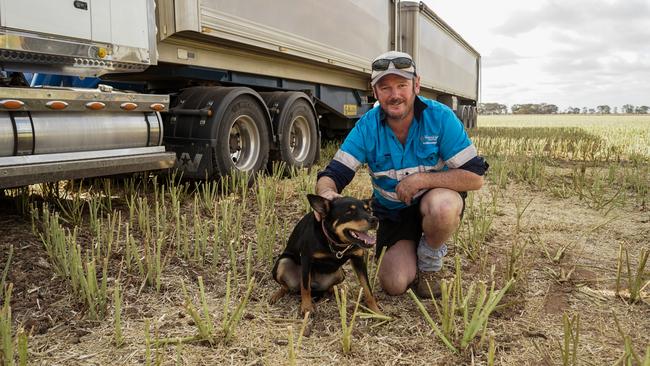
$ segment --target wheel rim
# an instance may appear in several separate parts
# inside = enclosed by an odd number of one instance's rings
[[[229,136],[229,148],[231,159],[237,170],[244,171],[252,170],[255,167],[261,147],[260,134],[254,120],[249,115],[241,115],[235,119],[230,129]]]
[[[310,143],[310,134],[309,123],[304,116],[298,116],[291,121],[289,132],[289,146],[291,154],[294,160],[301,162],[305,161],[309,153]]]

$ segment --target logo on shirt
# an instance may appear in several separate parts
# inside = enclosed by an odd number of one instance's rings
[[[422,144],[426,145],[431,144],[437,144],[438,138],[439,137],[438,135],[434,135],[430,136],[425,135],[421,137],[421,140]]]

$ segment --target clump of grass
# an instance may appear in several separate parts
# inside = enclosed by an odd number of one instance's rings
[[[613,318],[617,327],[617,329],[624,342],[624,350],[623,355],[613,364],[616,365],[630,366],[635,365],[650,366],[650,344],[646,348],[646,353],[642,363],[636,352],[632,343],[631,337],[625,333],[618,320],[615,314],[612,313]]]
[[[130,227],[129,223],[125,223],[125,242],[124,261],[127,271],[132,271],[133,267],[137,267],[140,276],[145,276],[144,266],[134,237],[130,232]]]
[[[82,199],[83,181],[80,181],[78,189],[75,193],[71,193],[67,190],[63,191],[65,192],[64,196],[56,200],[56,202],[60,210],[65,221],[74,226],[80,226],[83,220],[83,213],[86,202]],[[71,181],[71,186],[74,186],[74,181]]]
[[[516,232],[517,236],[520,232],[520,228],[521,220],[525,212],[532,202],[534,198],[532,198],[524,205],[522,201],[517,198],[515,198],[514,202],[516,210]]]
[[[224,314],[222,323],[222,327],[225,343],[229,343],[232,339],[235,333],[236,328],[243,315],[255,283],[255,277],[251,277],[247,285],[247,289],[240,301],[237,307],[234,311],[230,311],[230,273],[228,273],[226,298],[224,304]]]
[[[114,343],[117,347],[121,347],[124,341],[122,330],[122,300],[121,287],[118,278],[115,282],[113,293],[114,325]]]
[[[296,191],[300,193],[303,208],[303,212],[307,213],[311,212],[312,209],[306,197],[307,194],[311,194],[315,193],[316,175],[315,170],[311,170],[304,168],[300,168],[292,167],[291,172],[290,172],[292,180],[297,180],[298,186]]]
[[[214,323],[208,308],[202,277],[200,275],[198,279],[202,314],[195,308],[188,294],[184,284],[182,286],[185,297],[185,308],[192,318],[198,329],[198,334],[195,338],[196,340],[205,341],[211,344],[215,344]]]
[[[427,322],[434,332],[453,353],[458,353],[458,349],[453,345],[449,338],[445,336],[445,335],[434,321],[422,303],[410,288],[407,292],[416,304],[419,309]]]
[[[86,304],[92,319],[102,319],[105,315],[107,300],[107,277],[108,257],[91,259],[88,263],[84,261],[80,247],[77,243],[77,227],[73,229],[72,233],[68,230],[67,235],[65,230],[59,223],[58,213],[51,214],[44,206],[43,213],[43,231],[41,239],[57,274],[68,281],[79,301]],[[97,274],[96,261],[103,262],[101,283],[98,281]]]
[[[5,263],[4,269],[0,278],[0,298],[4,298],[5,283],[11,263],[13,254],[14,247],[12,244],[9,248],[9,251],[7,255],[7,259]]]
[[[279,178],[275,176],[267,177],[260,173],[256,179],[256,197],[259,213],[255,220],[257,235],[257,259],[271,265],[273,261],[273,252],[275,244],[277,241],[277,232],[279,228],[279,220],[275,208],[277,205]]]
[[[251,176],[248,171],[243,171],[236,169],[232,169],[229,175],[221,177],[220,182],[221,194],[230,194],[241,197],[243,203],[246,200],[249,186],[253,181],[254,176]]]
[[[154,287],[158,293],[162,283],[162,273],[167,262],[165,258],[162,255],[162,248],[164,244],[164,238],[159,238],[157,239],[145,240],[144,245],[144,267],[146,272],[145,276],[145,280],[148,285]]]
[[[306,313],[303,318],[303,319],[296,343],[294,345],[294,341],[293,326],[287,326],[288,338],[288,351],[289,365],[296,365],[297,354],[301,348],[303,336],[309,319],[309,313]]]
[[[485,284],[480,282],[477,286],[473,283],[464,295],[459,280],[455,278],[454,282],[449,283],[445,281],[441,283],[444,297],[438,309],[437,303],[435,306],[442,323],[442,329],[435,323],[422,303],[410,288],[407,293],[413,300],[434,332],[452,352],[457,353],[466,350],[478,334],[482,332],[481,343],[485,335],[489,318],[505,294],[513,284],[515,280],[510,280],[499,290],[494,290],[494,282],[489,290]],[[462,314],[463,334],[450,331],[455,329],[453,315],[457,310]],[[458,310],[454,309],[453,303],[458,304]],[[456,301],[452,302],[455,295]]]
[[[212,216],[214,215],[215,205],[217,201],[219,193],[219,186],[217,182],[211,179],[207,179],[199,183],[196,183],[196,190],[200,199],[201,204],[204,210]],[[174,206],[174,202],[172,202],[172,206]]]
[[[147,319],[145,319],[145,364],[146,366],[150,366],[151,364],[151,336],[150,325],[150,321],[147,317]]]
[[[3,365],[10,365],[14,364],[14,351],[12,335],[12,318],[10,302],[11,294],[14,285],[10,283],[6,289],[3,306],[0,310],[0,349],[3,355]]]
[[[377,260],[373,260],[371,251],[366,251],[365,258],[368,274],[369,280],[370,278],[369,284],[372,291],[374,291],[376,287],[376,283],[378,279],[379,272],[387,248],[388,247],[384,246]]]
[[[92,193],[88,202],[89,224],[91,232],[97,237],[101,236],[100,235],[101,226],[102,206],[100,196]]]
[[[194,239],[193,244],[193,260],[197,263],[202,266],[207,253],[209,230],[209,226],[205,224],[201,218],[200,213],[200,207],[197,196],[194,197],[193,228]]]
[[[215,236],[214,240],[215,244],[213,248],[213,268],[215,272],[218,270],[218,249],[221,247],[216,243],[226,243],[224,248],[230,265],[230,269],[233,273],[233,275],[236,279],[239,272],[237,263],[239,257],[236,249],[240,247],[242,230],[242,225],[246,208],[245,202],[238,204],[234,197],[227,197],[219,201],[219,205],[218,209],[220,214],[220,220],[213,218]]]
[[[268,213],[268,214],[260,212],[259,216],[256,219],[257,245],[256,247],[257,259],[263,263],[272,264],[275,245],[278,241],[278,235],[277,233],[280,228],[278,216],[273,213]]]
[[[578,365],[578,350],[579,340],[580,322],[579,313],[569,319],[568,315],[565,313],[563,314],[564,340],[560,348],[561,352],[561,357],[563,366],[573,365],[572,366]]]
[[[362,294],[362,289],[359,290],[356,302],[349,324],[347,318],[347,297],[343,288],[339,288],[335,286],[334,291],[341,322],[341,326],[342,332],[341,337],[341,341],[343,353],[347,354],[350,353],[352,345],[352,334]]]
[[[12,337],[12,315],[10,302],[14,284],[10,283],[5,290],[5,293],[3,305],[0,309],[0,359],[3,365],[16,365],[15,357],[16,352],[18,356],[18,365],[22,366],[27,365],[28,345],[28,335],[21,326],[17,331],[15,337]]]
[[[623,255],[625,255],[625,262],[627,286],[629,291],[629,303],[638,303],[641,299],[641,291],[650,284],[650,280],[646,280],[646,275],[645,268],[650,254],[649,250],[642,248],[638,257],[638,264],[635,272],[631,270],[629,255],[627,249],[621,244],[619,248],[616,285],[616,291],[617,295],[621,296],[621,283],[623,263]]]
[[[481,258],[483,245],[488,237],[492,223],[494,218],[494,214],[489,205],[483,202],[480,197],[476,203],[476,195],[470,192],[467,199],[467,203],[463,225],[454,234],[454,241],[464,254],[465,254],[473,261]]]
[[[520,278],[524,269],[524,267],[521,262],[521,260],[525,252],[527,244],[525,242],[521,243],[516,240],[512,243],[508,258],[508,262],[506,268],[505,279],[508,280],[512,279],[516,280]],[[533,237],[529,237],[529,242],[534,242]]]
[[[494,366],[494,363],[496,351],[496,347],[494,339],[495,338],[491,335],[489,338],[488,354],[487,358],[487,362],[488,366]]]

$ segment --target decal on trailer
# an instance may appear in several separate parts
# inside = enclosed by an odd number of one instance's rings
[[[183,152],[179,158],[176,163],[176,167],[185,171],[190,172],[197,172],[199,167],[200,162],[203,154],[197,153],[192,160],[188,152]]]

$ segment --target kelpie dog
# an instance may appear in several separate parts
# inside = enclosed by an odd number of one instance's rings
[[[319,293],[332,291],[333,286],[343,281],[344,275],[342,264],[352,259],[352,265],[363,289],[367,307],[375,312],[381,313],[369,287],[366,265],[364,259],[364,251],[375,244],[375,239],[366,234],[368,230],[376,228],[378,220],[371,214],[369,200],[363,201],[350,197],[342,197],[329,200],[320,196],[308,194],[307,197],[311,206],[321,216],[321,221],[317,221],[314,212],[310,212],[299,221],[289,238],[287,246],[276,261],[272,271],[273,278],[282,286],[272,297],[269,303],[274,303],[288,292],[297,292],[300,288],[301,298],[301,313],[313,312],[312,291]]]

